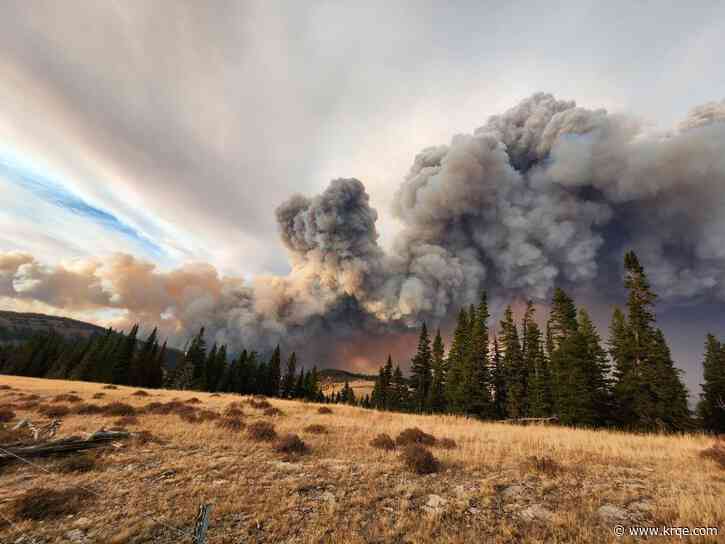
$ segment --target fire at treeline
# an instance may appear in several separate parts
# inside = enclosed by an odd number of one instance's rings
[[[489,323],[487,296],[483,291],[478,304],[460,310],[451,343],[447,351],[439,330],[432,340],[426,325],[422,324],[417,350],[412,359],[408,378],[390,358],[380,369],[372,393],[358,399],[347,382],[340,392],[323,394],[318,369],[304,370],[293,351],[284,365],[279,346],[266,361],[257,352],[244,350],[230,361],[226,345],[207,347],[203,327],[171,368],[165,341],[160,347],[156,329],[143,341],[137,340],[138,324],[127,334],[109,328],[104,334],[69,340],[53,332],[37,333],[18,345],[0,347],[0,373],[29,376],[91,381],[145,387],[263,395],[320,402],[348,403],[369,409],[422,413],[449,413],[490,420],[533,418],[552,418],[567,426],[612,427],[646,431],[683,431],[700,429],[720,433],[725,432],[725,346],[710,334],[706,335],[703,390],[695,414],[688,408],[688,395],[654,312],[656,296],[634,251],[624,255],[625,285],[628,292],[626,308],[613,310],[608,339],[605,344],[586,310],[559,287],[554,292],[545,329],[536,322],[534,304],[529,303],[519,324],[508,306],[496,331]]]

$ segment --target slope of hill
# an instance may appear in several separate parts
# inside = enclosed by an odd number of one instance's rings
[[[16,342],[26,339],[35,333],[53,331],[67,337],[86,337],[96,333],[101,333],[104,329],[99,326],[89,323],[65,317],[33,313],[24,313],[8,311],[0,311],[0,342]]]
[[[347,382],[354,392],[356,398],[361,398],[372,393],[376,377],[371,375],[360,374],[338,369],[329,368],[320,370],[319,374],[321,387],[323,393],[328,396],[342,390]]]
[[[37,460],[37,467],[19,463],[3,466],[0,475],[0,542],[18,542],[23,538],[37,542],[136,543],[166,544],[191,541],[190,534],[200,503],[213,503],[208,536],[208,544],[295,542],[345,543],[584,542],[635,542],[635,538],[620,538],[615,530],[651,527],[725,528],[725,477],[717,462],[701,454],[716,442],[705,435],[648,435],[543,426],[522,427],[455,417],[389,413],[339,405],[328,406],[333,413],[320,413],[318,404],[267,399],[280,412],[269,411],[265,404],[250,398],[183,391],[147,390],[144,397],[131,388],[106,389],[100,384],[0,376],[0,399],[8,428],[24,417],[41,424],[50,407],[66,412],[56,437],[74,436],[119,424],[134,432],[149,433],[101,452]],[[408,427],[418,427],[438,440],[428,449],[440,463],[431,474],[419,475],[404,462],[403,448],[377,449],[370,442],[379,432],[395,437]],[[279,451],[282,445],[255,424],[268,422],[277,436],[297,432],[307,447],[299,453]],[[657,542],[683,542],[675,534],[658,538]],[[18,439],[0,434],[1,445]],[[692,542],[717,542],[714,536]],[[233,407],[237,416],[221,416]],[[120,422],[117,414],[134,414]]]

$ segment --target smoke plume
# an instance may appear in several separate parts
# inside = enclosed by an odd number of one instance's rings
[[[323,193],[315,197],[294,196],[275,210],[282,241],[288,250],[292,271],[286,277],[257,277],[251,282],[220,276],[212,266],[194,263],[166,273],[127,254],[104,260],[90,259],[48,268],[27,254],[0,254],[0,297],[37,302],[64,309],[114,308],[127,311],[123,320],[158,324],[180,341],[204,324],[216,341],[263,351],[280,342],[322,364],[343,364],[337,358],[369,339],[399,334],[409,344],[408,330],[423,320],[443,324],[460,305],[474,302],[484,287],[492,294],[496,305],[517,297],[546,300],[555,286],[585,289],[605,297],[620,288],[620,261],[625,248],[635,248],[646,266],[656,290],[667,300],[725,299],[725,100],[696,107],[674,132],[652,132],[634,118],[587,109],[540,92],[502,114],[494,116],[472,134],[455,135],[449,144],[426,148],[416,156],[393,201],[393,212],[404,226],[387,253],[377,244],[376,215],[362,182],[354,178],[333,180]]]

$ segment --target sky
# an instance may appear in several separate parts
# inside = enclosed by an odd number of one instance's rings
[[[125,253],[154,264],[160,272],[205,262],[221,274],[253,281],[256,277],[288,274],[292,265],[273,211],[293,194],[320,194],[332,179],[354,177],[363,181],[376,214],[380,246],[390,248],[402,225],[391,209],[396,192],[420,149],[450,141],[454,134],[472,132],[488,119],[540,90],[589,108],[633,115],[655,130],[672,130],[695,105],[725,99],[725,5],[721,2],[455,2],[247,2],[113,1],[99,3],[9,0],[0,6],[0,252],[24,252],[46,266]],[[687,371],[688,386],[696,388],[701,339],[691,340],[691,330],[672,313],[662,317],[674,337],[673,351]],[[13,310],[31,308],[102,320],[120,310],[99,305],[64,310],[63,306],[4,297],[0,303]],[[722,308],[709,311],[686,310],[693,332]]]

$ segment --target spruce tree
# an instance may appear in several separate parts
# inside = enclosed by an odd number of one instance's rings
[[[411,369],[414,392],[415,411],[422,412],[427,410],[427,402],[431,381],[431,352],[430,339],[427,330],[427,325],[423,323],[419,339],[417,352],[412,361]]]
[[[440,332],[438,328],[432,347],[432,380],[429,394],[428,405],[431,411],[436,412],[444,412],[446,408],[445,390],[446,374],[445,347]]]
[[[488,320],[490,316],[488,308],[487,295],[485,291],[481,294],[481,298],[477,308],[469,313],[470,329],[469,352],[463,365],[462,396],[465,405],[464,412],[483,418],[493,417],[493,412],[491,393],[491,382],[489,366],[489,352],[488,347],[489,337]]]
[[[282,379],[281,388],[281,393],[283,398],[292,398],[294,393],[296,374],[296,353],[293,351],[290,355],[286,367],[284,375]]]
[[[594,423],[598,425],[607,425],[612,423],[613,413],[611,383],[610,375],[611,369],[608,356],[601,344],[601,338],[588,313],[585,309],[581,308],[578,311],[578,331],[583,337],[586,349],[582,364],[589,396],[591,400],[591,405],[594,415]]]
[[[712,334],[708,334],[706,338],[703,365],[703,379],[701,399],[698,405],[698,414],[701,419],[702,425],[706,431],[721,434],[725,433],[725,346],[715,338]]]
[[[519,418],[525,416],[525,383],[526,377],[517,327],[514,321],[512,309],[509,305],[505,311],[503,319],[500,324],[501,330],[500,336],[501,346],[504,352],[502,362],[504,370],[506,386],[506,410],[508,417]]]
[[[265,393],[270,396],[279,396],[280,392],[281,368],[281,354],[279,345],[277,345],[269,361],[267,371],[268,369],[267,387]]]
[[[463,387],[465,376],[465,370],[466,358],[469,352],[469,330],[470,330],[468,313],[462,308],[459,313],[458,319],[448,357],[448,366],[446,383],[445,388],[447,404],[450,410],[455,413],[462,413],[465,409],[465,399],[463,396]]]
[[[139,325],[135,324],[129,333],[123,339],[119,349],[116,350],[113,368],[113,384],[129,385],[130,377],[130,369],[135,356],[137,344],[137,336]]]
[[[506,376],[500,351],[498,337],[494,335],[493,344],[492,369],[492,378],[494,393],[494,417],[498,419],[505,419],[507,416],[506,406],[507,408],[506,381]]]

